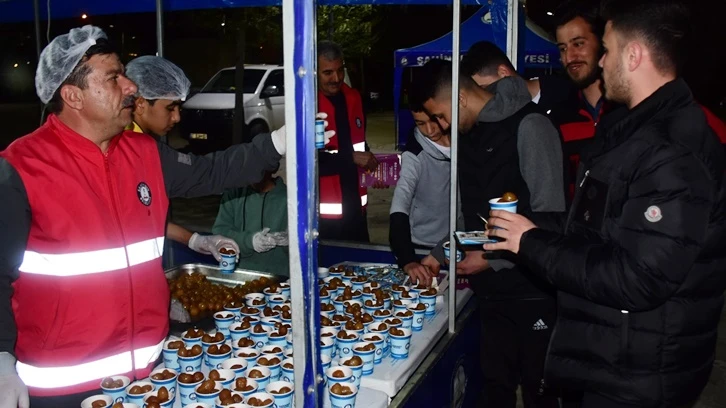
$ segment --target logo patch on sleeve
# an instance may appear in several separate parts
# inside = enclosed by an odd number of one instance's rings
[[[137,196],[141,203],[148,207],[151,203],[152,199],[151,191],[149,187],[145,182],[142,182],[137,185]]]
[[[178,153],[178,162],[181,163],[191,166],[192,164],[192,160],[191,156],[186,154],[180,153]]]
[[[663,217],[663,215],[661,209],[657,206],[654,205],[649,207],[648,208],[644,214],[647,221],[654,223],[660,221]]]

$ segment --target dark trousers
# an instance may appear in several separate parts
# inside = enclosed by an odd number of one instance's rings
[[[360,214],[346,215],[346,211],[344,207],[344,218],[340,219],[329,219],[319,218],[319,239],[330,240],[351,241],[365,243],[370,243],[367,221],[367,215],[365,210]],[[349,211],[348,214],[356,212],[354,211]]]
[[[515,408],[517,399],[516,392],[518,385],[522,384],[522,394],[525,408],[559,408],[557,396],[545,394],[543,388],[543,374],[545,358],[550,336],[556,320],[556,302],[552,299],[530,300],[480,301],[482,326],[481,343],[481,364],[484,382],[479,406],[483,408]]]
[[[612,400],[604,396],[597,394],[593,393],[585,392],[583,398],[581,408],[637,408],[637,405],[626,404]],[[691,408],[695,405],[695,401],[678,407],[679,408]]]
[[[102,390],[100,389],[95,390],[82,393],[51,397],[38,397],[30,396],[30,408],[71,408],[80,407],[82,401],[87,398],[94,395],[102,395]]]
[[[598,394],[590,393],[585,393],[583,397],[581,408],[635,408],[635,406],[616,402]]]

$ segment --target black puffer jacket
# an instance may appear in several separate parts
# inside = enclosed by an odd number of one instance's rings
[[[558,321],[552,339],[546,365],[547,384],[575,387],[640,407],[673,407],[696,399],[707,382],[713,364],[717,332],[726,286],[726,202],[724,184],[724,154],[717,138],[708,126],[701,108],[695,103],[685,82],[676,80],[665,85],[629,112],[624,109],[611,113],[591,149],[584,152],[577,192],[563,235],[540,228],[529,231],[521,240],[520,257],[537,273],[558,288]]]

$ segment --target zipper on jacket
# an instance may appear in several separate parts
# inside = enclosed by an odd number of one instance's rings
[[[621,324],[621,337],[620,354],[621,364],[623,368],[627,365],[627,356],[628,342],[629,320],[629,311],[625,310],[621,310],[621,315],[622,319]]]
[[[579,184],[575,192],[575,195],[571,204],[566,220],[564,228],[564,231],[566,234],[574,217],[576,207],[579,203],[581,195],[582,197],[583,192],[582,188],[587,179],[589,178],[590,171],[589,169],[585,171],[583,178]]]
[[[584,175],[583,179],[579,185],[580,188],[582,188],[582,187],[589,176],[590,170],[586,170],[584,174]]]
[[[127,264],[127,273],[129,288],[129,297],[130,301],[129,306],[130,327],[129,336],[129,341],[132,364],[132,370],[134,378],[136,378],[136,368],[134,352],[134,342],[133,338],[134,332],[134,321],[133,298],[132,281],[129,257],[125,247],[126,241],[120,219],[115,197],[113,186],[111,179],[111,173],[107,153],[104,153],[104,164],[111,202],[114,218],[118,227],[124,246],[124,252]]]

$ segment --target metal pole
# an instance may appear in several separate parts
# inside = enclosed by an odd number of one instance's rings
[[[456,256],[457,250],[456,241],[454,235],[457,226],[458,182],[458,136],[459,114],[459,74],[460,52],[460,0],[453,0],[452,61],[452,85],[451,100],[452,118],[450,126],[451,132],[451,158],[450,213],[450,258],[449,274],[448,327],[449,333],[455,333],[456,329]]]
[[[38,58],[38,66],[40,63],[40,55],[42,50],[42,46],[40,26],[39,0],[33,0],[34,16],[35,33],[37,58]],[[41,127],[45,120],[45,105],[41,104],[40,107],[40,125]],[[50,16],[47,17],[50,19]]]
[[[514,66],[515,70],[519,70],[518,64],[519,60],[518,55],[518,49],[519,13],[518,0],[508,0],[507,11],[507,34],[506,38],[507,42],[507,55]]]
[[[163,45],[163,7],[162,0],[156,0],[156,25],[157,47],[157,56],[162,57],[164,56]]]
[[[36,51],[39,60],[42,49],[41,37],[40,24],[39,0],[33,0],[34,16],[35,29],[36,45]]]
[[[319,294],[317,288],[317,236],[316,223],[317,197],[315,190],[317,179],[314,143],[314,117],[316,108],[315,79],[315,39],[313,35],[295,35],[299,33],[315,33],[315,2],[308,0],[283,0],[283,34],[285,78],[285,114],[287,153],[287,174],[289,246],[294,365],[295,407],[319,407],[322,402],[322,378],[319,356]]]

